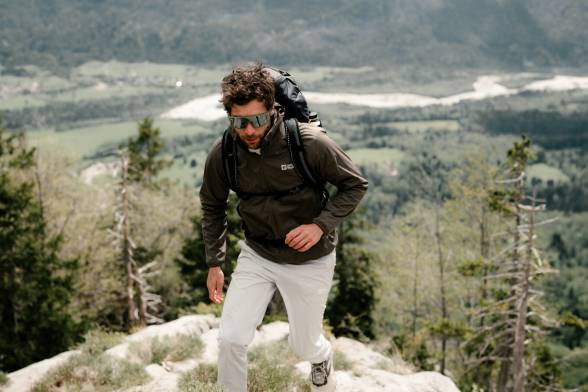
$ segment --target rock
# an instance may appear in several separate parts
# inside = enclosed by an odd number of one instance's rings
[[[415,369],[398,357],[392,358],[383,355],[373,350],[360,342],[348,338],[342,337],[336,339],[333,345],[334,349],[342,354],[348,359],[352,361],[354,365],[366,368],[383,369],[398,374],[409,374],[414,373]]]
[[[400,358],[389,358],[373,350],[361,342],[346,338],[339,338],[332,342],[334,350],[342,355],[352,364],[352,369],[346,371],[339,369],[336,358],[334,364],[337,377],[337,392],[382,392],[386,391],[403,392],[459,392],[459,390],[450,378],[434,372],[422,372],[414,373],[414,369]],[[294,366],[303,377],[307,377],[310,372],[310,364],[306,362],[300,362]]]
[[[218,328],[220,320],[211,315],[196,315],[184,316],[176,320],[163,324],[149,326],[127,337],[124,342],[106,351],[107,354],[123,359],[129,359],[128,351],[129,343],[134,342],[144,342],[151,338],[182,334],[190,335],[193,334],[201,335],[213,328]]]
[[[435,372],[423,372],[415,373],[412,367],[399,358],[390,358],[377,352],[365,344],[346,338],[333,339],[333,346],[336,351],[344,356],[351,366],[350,370],[339,369],[335,359],[335,368],[338,381],[337,392],[355,392],[359,391],[374,392],[386,391],[403,392],[460,392],[451,379]],[[177,362],[164,361],[160,364],[149,364],[144,368],[152,380],[144,385],[129,388],[123,392],[177,392],[177,381],[182,373],[192,369],[202,363],[216,363],[218,354],[218,332],[219,320],[211,315],[195,315],[184,317],[162,325],[150,326],[126,338],[125,342],[105,351],[110,355],[127,360],[134,360],[128,351],[129,342],[145,342],[150,338],[181,334],[199,334],[204,344],[204,350],[200,357]],[[32,365],[8,375],[11,384],[1,390],[7,392],[23,392],[29,390],[32,385],[39,380],[52,368],[64,362],[77,351],[69,351],[47,360]],[[262,345],[285,339],[289,332],[288,324],[284,322],[276,322],[262,326],[256,333],[251,346]],[[306,379],[310,371],[310,363],[301,362],[294,366]],[[96,376],[93,370],[81,367],[75,370],[79,375],[86,375],[89,380]],[[92,387],[90,383],[85,387]]]
[[[277,321],[272,323],[261,326],[255,333],[254,340],[250,346],[254,347],[258,345],[271,343],[277,341],[281,340],[285,338],[289,335],[289,323],[281,321]]]
[[[218,356],[218,346],[217,342],[219,330],[217,329],[213,329],[204,333],[201,337],[205,347],[201,358],[203,362],[210,363],[216,363]]]
[[[394,374],[384,370],[365,368],[360,375],[353,372],[347,372],[337,371],[337,392],[353,392],[357,391],[374,392],[394,391],[395,392],[459,392],[459,390],[449,378],[438,373],[430,372],[421,372],[409,375],[402,375]]]
[[[9,384],[1,388],[2,392],[22,392],[27,391],[45,375],[50,370],[64,363],[74,354],[79,354],[79,351],[75,350],[61,353],[53,357],[30,365],[22,369],[8,374]]]

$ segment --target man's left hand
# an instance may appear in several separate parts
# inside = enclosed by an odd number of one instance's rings
[[[286,235],[285,239],[285,243],[290,247],[300,252],[305,252],[311,248],[319,241],[323,234],[322,229],[318,225],[313,223],[314,224],[304,224],[297,227],[292,230]]]

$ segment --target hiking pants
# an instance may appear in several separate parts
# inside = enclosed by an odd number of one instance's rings
[[[221,318],[219,337],[218,381],[229,392],[246,392],[247,378],[247,347],[252,342],[256,328],[262,321],[267,307],[276,289],[280,291],[288,314],[289,326],[289,345],[299,358],[315,363],[319,363],[327,359],[330,354],[331,346],[329,342],[323,335],[322,321],[328,295],[332,281],[335,264],[335,251],[318,259],[310,261],[302,265],[280,264],[267,260],[259,255],[243,241],[240,241],[241,252],[227,292]]]

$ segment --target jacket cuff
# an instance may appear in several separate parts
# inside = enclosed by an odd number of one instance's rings
[[[329,229],[325,224],[325,223],[318,218],[314,218],[316,219],[313,219],[313,223],[319,226],[323,232],[323,235],[328,235],[332,230]]]
[[[222,266],[223,262],[218,260],[209,260],[211,261],[207,261],[207,264],[208,268],[216,267],[221,266]]]

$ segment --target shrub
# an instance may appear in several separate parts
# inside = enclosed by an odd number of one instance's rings
[[[155,363],[160,363],[164,361],[180,361],[198,356],[202,352],[204,344],[198,335],[189,335],[182,334],[160,337],[156,337],[149,340],[148,344],[141,342],[134,342],[129,345],[129,352],[133,354],[140,359],[142,363],[146,364]]]
[[[4,385],[8,384],[9,380],[7,374],[1,371],[0,372],[0,385]]]
[[[178,388],[180,392],[222,392],[223,388],[216,383],[217,377],[217,366],[210,364],[200,364],[199,366],[190,371],[183,373],[178,380]]]
[[[43,379],[33,386],[30,392],[44,392],[61,391],[76,392],[89,390],[97,392],[107,392],[124,389],[143,384],[149,381],[150,377],[146,373],[141,365],[135,364],[104,354],[97,355],[86,353],[73,355],[68,361],[48,373]]]
[[[76,347],[82,352],[91,355],[95,355],[100,354],[112,347],[113,347],[122,342],[122,341],[126,335],[124,333],[116,332],[110,332],[100,329],[95,329],[87,332],[84,337],[85,341]]]
[[[247,392],[277,392],[290,391],[305,392],[310,391],[310,383],[297,373],[293,365],[299,361],[291,351],[285,341],[278,342],[256,347],[248,353],[249,363]],[[217,374],[217,369],[215,365],[207,364],[202,364],[194,369],[183,374],[178,383],[180,392],[205,391],[222,391],[221,387],[216,384]]]

